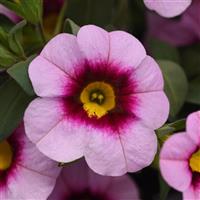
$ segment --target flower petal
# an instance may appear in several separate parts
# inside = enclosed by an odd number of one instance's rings
[[[194,21],[189,14],[189,8],[183,15],[180,20],[176,21],[178,20],[164,18],[160,16],[155,13],[149,13],[147,14],[148,26],[148,31],[147,35],[153,36],[153,37],[166,42],[172,45],[173,46],[183,46],[191,44],[198,40],[198,34],[200,31],[196,30],[198,26],[194,25]],[[162,27],[163,28],[158,30],[158,27]],[[192,13],[196,13],[193,11],[192,9]]]
[[[23,147],[21,151],[21,155],[20,166],[22,166],[29,170],[32,170],[36,172],[41,175],[47,176],[51,178],[56,180],[59,174],[61,169],[58,167],[58,163],[48,158],[38,151],[35,145],[25,136],[24,127],[22,127],[18,129],[17,136],[19,139],[20,143],[24,144],[23,145]]]
[[[120,131],[120,135],[121,143],[123,147],[123,151],[125,156],[127,167],[128,172],[135,172],[151,164],[154,158],[157,151],[157,139],[155,134],[154,131],[144,126],[142,122],[140,121],[133,121],[128,127],[121,130]]]
[[[78,43],[81,50],[84,54],[88,61],[92,62],[107,62],[109,53],[109,35],[105,30],[93,25],[85,25],[87,26],[83,26],[79,31],[77,37]]]
[[[126,173],[127,172],[124,154],[123,155],[123,150],[118,135],[104,133],[103,131],[96,129],[94,129],[90,134],[89,138],[89,142],[86,148],[84,153],[86,161],[90,168],[96,172],[97,173],[103,175],[115,176],[119,176]]]
[[[68,187],[66,187],[66,185],[63,179],[62,174],[63,176],[62,170],[61,173],[59,177],[57,179],[56,184],[51,194],[49,195],[48,200],[62,199],[66,199],[66,197],[70,195],[70,192]]]
[[[57,166],[58,164],[46,157],[41,153],[38,150],[34,144],[26,137],[23,124],[21,124],[14,132],[11,137],[13,142],[19,145],[15,147],[19,155],[20,154],[19,158],[15,160],[15,168],[13,173],[9,174],[8,179],[5,197],[0,199],[24,199],[22,200],[31,199],[46,199],[54,188],[56,181],[61,169]],[[0,193],[2,194],[2,190]]]
[[[173,187],[178,190],[183,191],[188,188],[190,184],[192,179],[192,175],[190,170],[189,167],[188,160],[193,152],[194,152],[197,146],[196,146],[186,133],[180,133],[172,136],[165,142],[160,154],[160,166],[162,174],[166,181]]]
[[[169,160],[161,159],[160,161],[160,165],[161,173],[164,178],[168,184],[177,190],[182,191],[186,190],[189,186],[191,182],[192,178],[192,175],[189,169],[188,163],[187,161],[175,160]]]
[[[20,17],[19,17],[15,14],[16,13],[6,8],[5,6],[1,5],[0,6],[0,14],[2,14],[9,18],[9,19],[15,23],[18,23],[16,22],[20,21]]]
[[[44,98],[37,98],[29,104],[29,105],[25,112],[24,119],[25,131],[30,140],[34,143],[36,143],[56,126],[64,117],[65,111],[64,113],[63,104],[61,100],[62,99],[55,99],[57,98],[52,99]]]
[[[146,56],[146,52],[143,46],[140,42],[140,41],[130,34],[122,31],[115,31],[110,33],[109,32],[110,38],[110,48],[109,59],[110,63],[114,63],[120,65],[122,68],[129,69],[133,68],[134,70],[140,64],[145,57]]]
[[[71,163],[70,163],[62,169],[60,176],[58,177],[56,185],[53,192],[52,193],[49,198],[49,200],[62,199],[66,199],[69,195],[75,191],[77,192],[75,193],[81,192],[88,189],[89,188],[88,181],[89,181],[88,176],[88,171],[89,169],[87,165],[84,160],[85,159],[81,159],[75,162]]]
[[[48,176],[45,176],[34,171],[35,170],[30,170],[24,167],[20,166],[17,172],[17,177],[16,175],[11,179],[9,181],[9,191],[7,194],[5,199],[19,199],[23,200],[32,199],[46,199],[52,191],[55,184],[55,178],[52,178]]]
[[[167,17],[173,17],[178,15],[185,11],[190,4],[191,4],[192,0],[172,1],[174,0],[168,1],[170,0],[144,0],[145,5],[151,10],[154,10],[162,16]]]
[[[200,121],[200,111],[193,113],[189,115],[187,119],[186,124],[187,133],[189,136],[193,141],[194,142],[198,145],[200,144],[200,125],[199,127]]]
[[[37,56],[31,63],[29,67],[29,76],[31,80],[34,89],[37,95],[43,97],[47,97],[62,96],[66,95],[67,89],[67,82],[69,82],[69,76],[55,65],[45,59],[41,56]]]
[[[200,198],[200,187],[196,188],[195,188],[191,185],[187,190],[183,192],[183,199],[186,200],[199,200]]]
[[[128,171],[129,172],[134,172],[139,170],[149,165],[152,161],[155,155],[157,148],[157,141],[154,132],[146,128],[134,120],[134,126],[133,123],[125,128],[119,133],[114,132],[113,134],[109,134],[100,132],[98,130],[94,130],[90,136],[90,140],[85,152],[85,158],[87,162],[91,169],[93,169],[97,173],[104,175],[118,176],[124,174]]]
[[[140,93],[133,95],[132,96],[137,99],[138,104],[135,108],[134,106],[132,112],[139,118],[142,120],[145,125],[153,129],[156,129],[162,126],[167,120],[169,113],[169,102],[164,92],[163,91],[160,91],[156,92],[152,92]]]
[[[114,199],[125,200],[137,200],[142,199],[139,196],[139,191],[136,185],[131,178],[128,177],[128,175],[124,175],[124,176],[113,178],[109,188],[108,194]]]
[[[81,53],[77,42],[77,38],[71,34],[63,33],[56,36],[48,42],[42,51],[40,55],[46,59],[50,62],[69,74],[73,73],[76,66],[78,66],[82,64],[84,59],[82,53]]]
[[[136,93],[148,92],[155,91],[159,91],[164,89],[164,81],[161,70],[160,69],[158,65],[155,61],[154,59],[149,56],[146,56],[139,66],[134,72],[132,76],[133,81],[136,83],[135,92]]]
[[[87,145],[87,128],[84,128],[80,127],[80,124],[70,120],[70,119],[66,117],[66,118],[61,121],[46,134],[41,140],[37,142],[37,146],[39,150],[47,156],[54,160],[61,162],[70,162],[80,158],[83,156],[84,150],[85,145]]]
[[[121,176],[119,177],[101,176],[93,172],[92,170],[88,169],[89,178],[88,176],[89,182],[89,187],[94,194],[103,193],[108,194],[106,195],[112,199],[127,200],[135,199],[133,200],[139,200],[139,192],[137,187],[133,180],[130,179],[128,175]],[[109,191],[108,189],[109,187]]]
[[[83,156],[83,149],[87,138],[85,134],[89,130],[79,128],[80,124],[70,121],[65,114],[64,104],[63,100],[54,98],[54,99],[43,98],[43,99],[38,98],[32,102],[26,110],[24,119],[25,123],[25,129],[28,136],[33,142],[37,144],[38,149],[44,154],[54,160],[61,162],[69,162],[79,158]]]
[[[197,146],[195,144],[186,133],[179,133],[172,136],[165,142],[160,155],[160,158],[166,160],[179,160],[186,161],[196,149]]]
[[[71,163],[63,169],[58,179],[54,190],[50,196],[49,200],[59,199],[64,199],[69,198],[70,194],[80,194],[85,191],[89,191],[93,194],[102,195],[101,197],[103,200],[103,196],[106,198],[126,200],[130,199],[139,200],[138,190],[136,186],[132,180],[128,176],[116,177],[105,176],[101,176],[93,172],[87,165],[83,158],[77,162]],[[66,192],[64,189],[65,186]]]

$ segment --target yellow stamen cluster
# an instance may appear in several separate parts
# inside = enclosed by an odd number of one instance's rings
[[[9,143],[5,140],[4,140],[0,142],[0,171],[6,170],[7,169],[11,166],[13,155],[12,149]]]
[[[197,152],[192,155],[189,161],[189,164],[193,172],[197,172],[200,173],[200,150],[197,151]]]
[[[99,81],[88,84],[81,93],[80,98],[80,99],[83,104],[83,108],[87,113],[89,117],[93,117],[100,118],[108,113],[108,111],[112,110],[115,106],[115,96],[113,88],[108,84],[104,82],[97,82]]]

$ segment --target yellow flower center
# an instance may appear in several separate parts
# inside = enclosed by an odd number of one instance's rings
[[[104,82],[97,82],[99,81],[88,84],[81,93],[80,98],[80,99],[83,104],[83,108],[87,113],[90,118],[93,117],[100,118],[108,113],[108,111],[112,110],[115,106],[115,96],[113,88],[108,84]]]
[[[4,140],[0,142],[0,171],[6,170],[7,169],[11,166],[13,155],[12,149],[9,143],[5,140]]]
[[[193,172],[197,172],[200,173],[200,150],[197,151],[197,152],[192,155],[189,161],[190,166]]]

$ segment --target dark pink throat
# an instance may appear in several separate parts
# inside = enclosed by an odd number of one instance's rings
[[[105,129],[109,129],[113,131],[111,132],[116,132],[130,121],[137,120],[137,118],[134,114],[133,110],[137,108],[138,100],[133,96],[136,86],[136,84],[133,79],[133,71],[129,70],[125,70],[120,66],[110,64],[101,62],[102,63],[92,63],[86,62],[75,68],[75,72],[72,76],[70,86],[68,85],[66,89],[68,95],[63,100],[63,108],[66,112],[66,118],[70,118],[80,123],[88,124],[96,128]],[[114,89],[116,104],[115,108],[110,111],[104,116],[99,119],[95,118],[96,117],[89,118],[87,114],[83,109],[82,104],[80,100],[80,95],[84,88],[89,84],[98,81],[108,83]]]

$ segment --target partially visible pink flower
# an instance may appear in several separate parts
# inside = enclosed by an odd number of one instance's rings
[[[200,41],[200,1],[198,0],[193,0],[193,2],[191,6],[187,9],[179,19],[167,19],[163,18],[156,14],[152,13],[148,13],[147,18],[148,22],[148,26],[147,28],[148,32],[147,35],[149,35],[171,44],[171,45],[178,46],[188,45],[195,42]]]
[[[0,4],[0,14],[4,15],[9,18],[9,19],[15,23],[16,23],[20,20],[20,16],[19,18],[15,13],[4,6]]]
[[[30,199],[45,200],[49,195],[52,191],[55,185],[56,179],[59,174],[60,170],[57,163],[51,160],[46,157],[36,149],[35,145],[29,141],[25,134],[23,125],[21,125],[9,138],[0,142],[0,199],[3,200],[9,199],[10,200],[16,199],[25,200]]]
[[[163,77],[158,65],[151,57],[147,56],[144,48],[140,42],[134,37],[126,32],[120,31],[108,32],[96,26],[90,25],[82,27],[78,33],[77,37],[73,35],[64,33],[56,36],[45,46],[40,55],[33,60],[29,67],[29,75],[36,93],[39,97],[30,104],[25,113],[25,127],[27,135],[37,146],[40,151],[54,160],[62,162],[70,162],[84,156],[89,166],[96,172],[105,175],[111,175],[116,176],[124,174],[128,171],[133,172],[137,171],[151,164],[157,150],[157,140],[154,130],[161,126],[167,119],[169,111],[169,104],[163,89]]]
[[[164,17],[174,17],[181,14],[182,13],[187,9],[190,4],[191,4],[192,0],[144,0],[145,5],[151,10],[153,10],[157,12],[159,14]]]
[[[177,190],[183,192],[183,196],[185,200],[200,200],[200,111],[190,114],[187,119],[186,128],[186,132],[182,133],[177,133],[172,136],[165,142],[160,155],[160,164],[161,172],[164,178],[168,184]]]
[[[56,15],[58,15],[59,12],[62,7],[62,6],[64,2],[64,0],[53,0],[55,1],[44,0],[44,6],[43,4],[44,10],[44,16],[53,15],[51,14]],[[17,16],[15,13],[4,6],[0,4],[0,14],[2,14],[9,18],[9,19],[15,23],[19,22],[21,19],[21,17]]]
[[[85,162],[82,160],[64,167],[58,179],[55,187],[52,193],[47,200],[82,200],[86,199],[91,200],[140,200],[138,188],[135,183],[126,175],[119,177],[107,177],[101,176],[95,173],[88,168]]]

